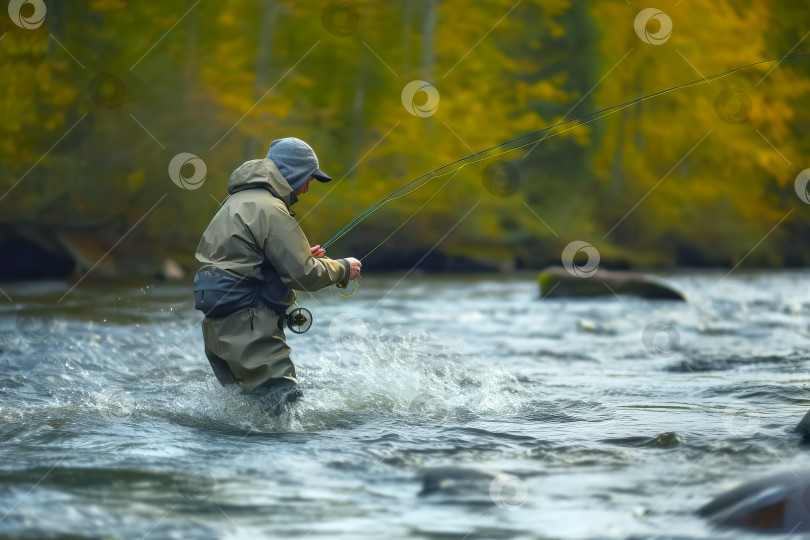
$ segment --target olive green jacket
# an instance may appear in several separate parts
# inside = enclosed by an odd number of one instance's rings
[[[295,300],[295,290],[312,291],[349,279],[350,266],[346,259],[334,260],[324,257],[312,258],[309,243],[289,207],[298,199],[271,159],[257,159],[245,163],[232,173],[228,185],[229,196],[217,211],[201,238],[196,254],[198,269],[210,264],[237,277],[265,280],[264,272],[276,272],[288,289],[281,305],[291,305]],[[245,308],[223,317],[204,317],[202,324],[206,353],[213,366],[226,364],[243,391],[250,391],[272,378],[296,376],[281,322],[275,312],[261,301],[255,308]],[[227,380],[214,370],[223,385]]]
[[[296,199],[292,189],[270,159],[257,159],[246,162],[233,172],[227,186],[229,196],[220,207],[202,236],[196,254],[198,269],[206,265],[212,265],[239,277],[263,279],[262,269],[268,262],[290,290],[283,304],[290,305],[296,300],[294,290],[313,291],[348,279],[350,267],[346,259],[334,260],[324,257],[318,258],[312,257],[309,243],[289,207]]]

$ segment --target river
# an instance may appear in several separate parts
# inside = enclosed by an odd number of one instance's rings
[[[288,335],[305,398],[285,414],[269,418],[253,400],[217,383],[203,355],[199,321],[188,285],[81,284],[73,290],[61,282],[4,284],[0,310],[0,534],[1,538],[336,538],[340,539],[627,538],[747,538],[744,533],[715,529],[694,511],[726,489],[770,473],[805,467],[807,451],[792,430],[810,406],[810,292],[808,271],[737,273],[679,273],[661,276],[689,296],[688,304],[613,296],[594,299],[540,299],[534,276],[366,276],[353,297],[339,297],[336,288],[299,296],[299,303],[313,311],[316,324],[306,335]],[[424,471],[446,466],[501,472],[507,480],[420,495]]]

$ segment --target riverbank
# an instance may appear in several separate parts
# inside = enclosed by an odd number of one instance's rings
[[[4,263],[0,268],[0,281],[65,279],[70,282],[139,279],[163,281],[170,280],[190,281],[195,271],[194,244],[182,249],[166,243],[140,241],[126,238],[126,234],[115,228],[102,232],[79,228],[59,230],[47,227],[0,225],[0,250],[4,255]],[[525,257],[525,250],[514,251],[502,246],[473,246],[468,249],[450,249],[445,252],[430,246],[415,248],[380,247],[367,262],[363,273],[378,273],[414,271],[433,274],[470,274],[510,273],[518,271],[539,271],[547,267],[560,264],[562,249],[558,246],[539,243],[534,247],[532,260]],[[653,258],[640,254],[633,258],[611,246],[600,250],[599,268],[610,270],[632,270],[636,272],[711,271],[715,268],[733,268],[739,261],[720,261],[685,255],[670,265],[656,264]],[[360,253],[364,249],[353,247],[332,247],[329,254]],[[746,260],[747,265],[768,269],[772,267],[765,261],[752,257]],[[780,266],[786,268],[802,268],[800,259],[794,257],[797,266]]]

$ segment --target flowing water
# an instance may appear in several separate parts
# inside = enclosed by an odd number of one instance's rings
[[[802,272],[676,274],[664,277],[690,296],[688,304],[620,297],[540,300],[533,277],[366,277],[353,297],[341,298],[334,288],[299,298],[315,315],[315,325],[306,335],[288,335],[305,398],[281,416],[269,417],[253,399],[218,385],[203,355],[199,322],[186,285],[81,285],[59,301],[69,287],[60,283],[3,285],[0,315],[0,537],[131,538],[571,538],[743,538],[746,534],[715,529],[694,511],[727,488],[768,473],[803,468],[807,451],[792,430],[810,406],[810,289],[806,286],[810,273]],[[447,465],[514,475],[421,495],[423,473]]]

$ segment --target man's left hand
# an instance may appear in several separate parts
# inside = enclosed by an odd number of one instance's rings
[[[318,246],[311,247],[311,255],[314,257],[322,257],[325,253],[325,249],[322,249],[319,244]]]

